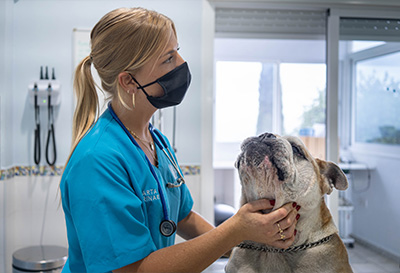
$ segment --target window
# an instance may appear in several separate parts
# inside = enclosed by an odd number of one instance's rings
[[[365,143],[376,143],[383,144],[400,145],[400,65],[400,52],[395,52],[355,62],[355,72],[356,76],[355,87],[355,141]]]
[[[257,121],[259,110],[259,87],[260,75],[263,65],[259,62],[237,62],[221,61],[216,63],[216,90],[216,109],[215,113],[216,117],[215,141],[220,142],[239,142],[248,136],[255,135],[257,130]]]
[[[300,135],[325,137],[325,108],[326,64],[298,63],[284,63],[280,65],[280,76],[282,92],[283,134],[292,135]]]
[[[215,161],[219,161],[234,162],[240,151],[240,144],[245,138],[267,132],[273,132],[272,120],[274,89],[276,82],[273,78],[275,65],[270,63],[252,62],[218,61],[216,64],[216,93],[215,116],[215,144],[214,155]]]
[[[299,135],[314,156],[323,159],[325,158],[325,119],[326,105],[325,101],[326,69],[325,63],[301,62],[289,63],[283,62],[241,61],[219,60],[216,64],[215,128],[214,143],[214,163],[232,165],[240,151],[240,145],[245,138],[267,132],[276,133],[282,135]],[[281,41],[281,48],[288,45],[288,41]],[[299,40],[292,43],[298,45]]]

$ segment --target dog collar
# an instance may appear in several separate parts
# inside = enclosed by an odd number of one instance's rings
[[[242,243],[237,246],[238,247],[245,249],[249,249],[254,250],[266,252],[278,253],[282,253],[295,252],[307,249],[318,246],[331,240],[333,236],[333,234],[324,238],[319,241],[311,243],[301,245],[287,248],[288,249],[282,249],[265,246],[256,246],[249,243]]]

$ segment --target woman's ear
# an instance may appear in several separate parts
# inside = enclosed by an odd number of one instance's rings
[[[119,84],[127,93],[129,93],[135,90],[136,92],[137,86],[135,82],[134,82],[128,72],[122,72],[118,74],[118,78]]]

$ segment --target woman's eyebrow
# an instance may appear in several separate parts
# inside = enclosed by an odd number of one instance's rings
[[[177,45],[176,48],[172,49],[166,53],[161,57],[163,57],[167,55],[171,54],[179,50],[180,46],[179,48],[179,45]]]
[[[162,56],[165,56],[173,53],[177,50],[173,49],[169,51]]]

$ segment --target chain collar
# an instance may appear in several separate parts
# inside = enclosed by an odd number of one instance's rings
[[[305,244],[293,247],[290,247],[286,249],[281,249],[265,246],[257,246],[247,243],[242,243],[237,246],[238,247],[245,249],[249,249],[254,250],[266,252],[278,253],[282,253],[295,252],[307,249],[318,246],[331,240],[333,236],[333,234],[332,234],[316,242]]]

